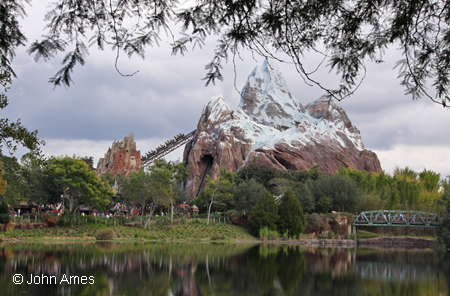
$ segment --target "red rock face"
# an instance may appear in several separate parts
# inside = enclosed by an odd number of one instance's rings
[[[375,153],[364,148],[359,131],[351,122],[344,109],[327,97],[323,97],[303,107],[290,93],[280,73],[272,62],[266,62],[261,69],[256,68],[250,76],[244,89],[239,107],[234,110],[230,109],[223,98],[219,97],[205,106],[197,126],[197,133],[185,148],[184,159],[190,166],[191,174],[186,185],[187,192],[191,198],[195,197],[205,185],[203,181],[207,173],[214,179],[217,178],[220,168],[236,172],[241,168],[254,163],[279,170],[307,170],[318,164],[322,170],[329,174],[335,173],[339,167],[351,167],[356,169],[376,172],[381,171],[380,163]]]
[[[97,175],[103,175],[109,172],[115,175],[121,173],[125,175],[125,176],[129,176],[132,171],[139,171],[142,166],[140,151],[136,150],[136,143],[134,140],[134,134],[131,132],[129,137],[125,137],[123,141],[118,142],[114,141],[111,148],[109,148],[104,158],[100,158],[97,167]]]

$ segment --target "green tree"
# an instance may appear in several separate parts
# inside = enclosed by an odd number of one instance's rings
[[[443,211],[443,220],[440,233],[440,237],[439,239],[441,242],[445,247],[448,253],[449,251],[450,253],[450,189],[447,189],[444,194],[443,197],[443,205],[442,203]]]
[[[49,178],[50,169],[48,161],[28,152],[22,156],[20,165],[21,175],[27,187],[26,199],[35,202],[39,204],[44,203],[54,203],[59,201],[59,197],[51,178]]]
[[[5,174],[3,169],[3,165],[0,161],[0,195],[3,195],[5,193],[7,185],[7,183],[3,178]]]
[[[260,229],[266,227],[270,230],[277,230],[278,214],[278,207],[273,196],[268,192],[266,191],[260,200],[252,210],[252,215],[249,221],[250,231],[254,236],[258,236]]]
[[[419,173],[419,180],[425,190],[430,191],[432,191],[439,190],[441,183],[440,185],[441,176],[440,174],[433,171],[424,169],[423,171]]]
[[[111,172],[107,172],[106,174],[100,176],[101,181],[106,184],[109,188],[113,188],[115,186],[116,182],[116,177]]]
[[[212,180],[208,174],[206,177],[206,181],[207,185],[204,190],[204,195],[208,207],[207,212],[208,214],[207,219],[207,223],[209,226],[209,223],[211,208],[213,204],[222,205],[229,204],[233,202],[233,198],[232,191],[234,184],[234,179],[236,176],[236,174],[225,169],[221,168],[219,172],[219,176],[216,180]]]
[[[143,168],[139,173],[135,172],[131,174],[129,179],[124,181],[124,196],[132,203],[140,204],[142,215],[144,215],[145,206],[150,205],[150,213],[149,218],[145,224],[145,228],[150,225],[151,218],[157,206],[165,205],[171,209],[171,222],[173,222],[173,212],[174,204],[181,193],[180,184],[187,177],[188,169],[183,163],[176,161],[174,162],[163,159],[157,159],[152,165],[148,167],[145,172]]]
[[[301,204],[303,209],[307,212],[312,212],[314,209],[314,198],[307,184],[289,179],[284,178],[274,178],[269,182],[271,189],[272,193],[279,196],[284,194],[288,189],[293,189],[295,196]],[[314,180],[311,178],[306,178],[302,177],[302,179],[307,180]],[[288,176],[290,179],[293,176]],[[303,174],[307,176],[307,173]],[[294,180],[295,178],[298,176],[294,176]]]
[[[181,188],[182,184],[186,179],[189,174],[189,168],[179,161],[168,161],[168,163],[165,159],[161,159],[155,161],[153,165],[150,169],[153,173],[153,175],[158,176],[159,192],[162,193],[162,204],[170,208],[171,218],[171,223],[173,223],[174,206],[182,192]]]
[[[82,205],[88,205],[95,208],[101,209],[106,207],[110,202],[108,198],[113,193],[100,180],[85,161],[79,158],[66,156],[54,158],[51,162],[51,170],[50,174],[58,191],[62,197],[64,204],[68,209],[70,220],[75,214]]]
[[[337,174],[335,175],[320,175],[316,182],[310,181],[307,183],[316,202],[322,197],[325,196],[329,197],[333,202],[333,210],[338,211],[342,211],[355,212],[359,203],[362,192],[358,187],[355,181],[347,177]]]
[[[6,204],[13,205],[18,205],[20,201],[25,201],[28,194],[28,188],[26,184],[26,181],[23,176],[20,165],[15,157],[11,157],[0,155],[0,161],[3,166],[3,170],[4,174],[3,179],[7,185],[4,192],[1,196],[2,202]]]
[[[333,204],[332,199],[326,196],[321,196],[323,197],[320,197],[317,203],[316,209],[317,211],[317,213],[327,213],[331,212],[331,208],[333,207]]]
[[[305,226],[305,219],[304,215],[303,210],[297,198],[295,198],[294,193],[290,188],[285,193],[281,199],[281,202],[278,209],[279,218],[278,221],[278,229],[279,233],[283,233],[287,232],[291,235],[298,235],[304,232]]]
[[[277,171],[274,169],[259,165],[255,163],[251,163],[250,166],[247,166],[241,169],[237,172],[237,177],[246,181],[253,179],[258,183],[263,185],[263,186],[267,188],[270,186],[269,182],[274,178],[277,176]]]
[[[130,203],[141,206],[141,213],[143,217],[145,208],[149,204],[152,199],[151,192],[151,180],[150,175],[145,172],[143,168],[138,172],[132,172],[123,185],[124,194],[127,198]]]
[[[0,222],[1,224],[5,224],[9,222],[10,220],[9,213],[9,209],[7,205],[3,203],[1,203],[0,206]]]
[[[241,212],[245,212],[251,214],[252,209],[258,202],[266,191],[263,185],[258,183],[253,179],[248,180],[250,181],[245,181],[240,184],[235,186],[233,190],[233,196],[236,210]]]

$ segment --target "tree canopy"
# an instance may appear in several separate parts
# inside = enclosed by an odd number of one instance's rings
[[[201,47],[209,36],[219,36],[211,61],[206,66],[206,84],[223,79],[221,72],[223,63],[238,56],[242,49],[248,49],[254,54],[273,58],[294,64],[299,74],[307,84],[317,85],[329,94],[340,100],[350,95],[358,88],[365,76],[367,62],[383,63],[386,50],[391,48],[400,50],[403,56],[397,63],[400,83],[414,99],[424,96],[446,107],[449,103],[450,31],[450,1],[428,0],[397,1],[393,0],[288,1],[284,0],[258,1],[252,0],[200,0],[191,5],[173,0],[154,1],[58,0],[51,3],[45,18],[47,27],[43,39],[34,41],[27,51],[37,60],[41,58],[47,61],[59,53],[64,53],[63,66],[50,80],[51,84],[68,86],[72,83],[71,74],[77,64],[84,65],[91,45],[101,50],[108,47],[116,52],[116,66],[121,53],[131,56],[145,57],[146,47],[160,44],[162,31],[169,37],[173,54],[184,54],[190,44],[194,47]],[[14,75],[11,63],[17,47],[26,44],[27,38],[21,30],[19,19],[25,16],[26,4],[31,0],[8,0],[0,2],[0,21],[1,25],[0,66]],[[340,75],[340,82],[334,86],[327,86],[326,81],[314,75],[321,66]],[[305,62],[311,53],[320,57],[317,67],[309,69]]]
[[[65,204],[69,210],[69,214],[74,215],[79,208],[83,205],[88,205],[95,208],[100,209],[104,208],[110,204],[108,197],[112,196],[112,192],[100,181],[100,179],[84,160],[76,157],[71,158],[71,157],[66,156],[55,158],[51,161],[51,177],[58,191],[62,197]]]

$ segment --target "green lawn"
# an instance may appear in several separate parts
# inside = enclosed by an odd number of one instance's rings
[[[66,239],[81,240],[95,240],[95,235],[102,229],[109,228],[113,230],[116,236],[116,240],[138,240],[179,241],[256,241],[257,239],[249,234],[247,230],[241,227],[226,223],[215,223],[210,220],[210,225],[206,225],[206,219],[198,219],[188,220],[186,224],[162,225],[155,225],[155,221],[146,229],[139,227],[131,227],[122,225],[117,222],[115,226],[113,221],[107,221],[108,225],[103,224],[104,219],[98,219],[97,223],[75,223],[73,228],[63,225],[48,228],[31,230],[17,230],[1,233],[0,236],[4,240],[14,239],[27,240],[62,240]]]

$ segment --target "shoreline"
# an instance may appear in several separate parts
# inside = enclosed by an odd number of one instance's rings
[[[87,242],[91,243],[102,242],[133,243],[139,242],[146,243],[152,242],[157,243],[226,243],[259,244],[296,245],[304,247],[317,247],[340,248],[347,248],[364,247],[386,249],[435,249],[440,248],[435,240],[416,237],[392,237],[386,236],[381,237],[357,240],[357,244],[355,240],[341,239],[318,239],[280,240],[241,240],[185,240],[157,240],[137,238],[131,239],[98,240],[94,237],[74,238],[70,238],[66,237],[62,238],[51,237],[37,238],[18,238],[3,240],[0,239],[0,244],[17,243],[78,243]]]
[[[304,239],[292,241],[261,241],[261,243],[274,244],[289,244],[313,247],[339,247],[344,248],[367,247],[371,248],[376,247],[384,249],[435,249],[439,247],[436,240],[417,237],[406,237],[384,236],[382,237],[355,240],[337,239]]]

